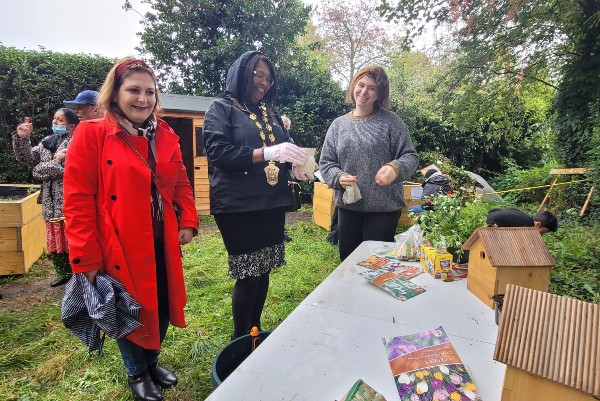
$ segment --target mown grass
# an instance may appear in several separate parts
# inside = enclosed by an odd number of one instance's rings
[[[105,346],[105,355],[88,354],[86,349],[60,322],[60,298],[18,312],[0,313],[0,398],[4,400],[133,400],[126,386],[125,373],[116,343],[107,339]],[[202,232],[190,245],[186,246],[184,262],[189,303],[186,309],[187,329],[170,328],[162,348],[161,362],[175,371],[181,380],[176,388],[164,392],[168,400],[204,400],[212,390],[210,371],[213,358],[229,340],[232,330],[231,307],[231,292],[234,282],[227,276],[227,255],[219,233],[216,229],[206,233]],[[325,242],[326,232],[310,222],[299,222],[287,228],[294,241],[286,245],[286,265],[272,272],[270,288],[263,315],[262,326],[272,331],[339,263],[337,248]],[[26,276],[9,280],[30,282],[32,277],[43,276],[51,266],[41,263],[34,266]]]
[[[119,352],[114,341],[107,339],[104,357],[88,354],[84,346],[64,328],[60,319],[60,299],[58,295],[50,301],[24,308],[22,312],[0,313],[0,399],[13,401],[54,400],[133,400],[126,386],[126,379]],[[219,232],[215,229],[201,233],[191,244],[185,247],[184,263],[189,302],[186,311],[188,329],[170,329],[163,345],[161,361],[178,374],[181,384],[165,393],[168,400],[204,400],[212,390],[210,371],[213,358],[228,341],[232,331],[231,306],[231,290],[234,282],[227,277],[227,256]],[[293,241],[286,246],[286,265],[271,274],[271,283],[263,317],[263,327],[272,330],[339,264],[338,249],[325,241],[326,232],[310,222],[301,222],[287,227]],[[551,282],[551,292],[600,304],[600,271],[597,267],[600,259],[597,243],[600,233],[600,224],[583,224],[577,220],[564,219],[558,232],[546,235],[544,239],[555,260]],[[42,259],[25,276],[0,279],[2,283],[15,283],[26,285],[49,275],[52,266]],[[209,216],[200,224],[213,222]],[[302,209],[305,214],[311,209]]]

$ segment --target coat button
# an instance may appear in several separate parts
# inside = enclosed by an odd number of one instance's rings
[[[115,234],[118,235],[118,231],[119,230],[115,229]]]
[[[116,195],[111,195],[110,199],[114,201],[118,198],[117,197]]]
[[[110,165],[114,164],[113,163],[112,160],[107,160],[107,164]]]
[[[120,270],[120,266],[119,265],[115,265],[115,269],[118,270]]]
[[[74,264],[78,264],[80,263],[80,259],[78,258],[76,258],[72,260],[73,265]]]

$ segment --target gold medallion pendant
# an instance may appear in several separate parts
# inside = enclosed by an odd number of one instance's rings
[[[269,161],[267,166],[264,169],[266,176],[267,183],[272,186],[275,186],[278,182],[278,178],[279,168],[276,166],[274,161]]]

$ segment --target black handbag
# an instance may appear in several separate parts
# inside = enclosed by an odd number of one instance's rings
[[[299,183],[294,181],[288,181],[288,187],[290,190],[290,199],[291,203],[287,211],[290,212],[294,212],[300,209],[301,205],[301,196],[300,191],[301,189]]]

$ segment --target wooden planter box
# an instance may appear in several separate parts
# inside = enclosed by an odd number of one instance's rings
[[[333,199],[334,191],[324,183],[320,182],[314,182],[313,201],[313,217],[315,224],[327,230],[331,229],[332,218],[335,207]]]
[[[31,266],[42,254],[46,243],[45,226],[41,213],[42,207],[36,202],[40,194],[38,185],[22,185],[0,184],[0,276],[4,275],[23,274],[27,272]],[[31,192],[32,188],[36,192]]]

